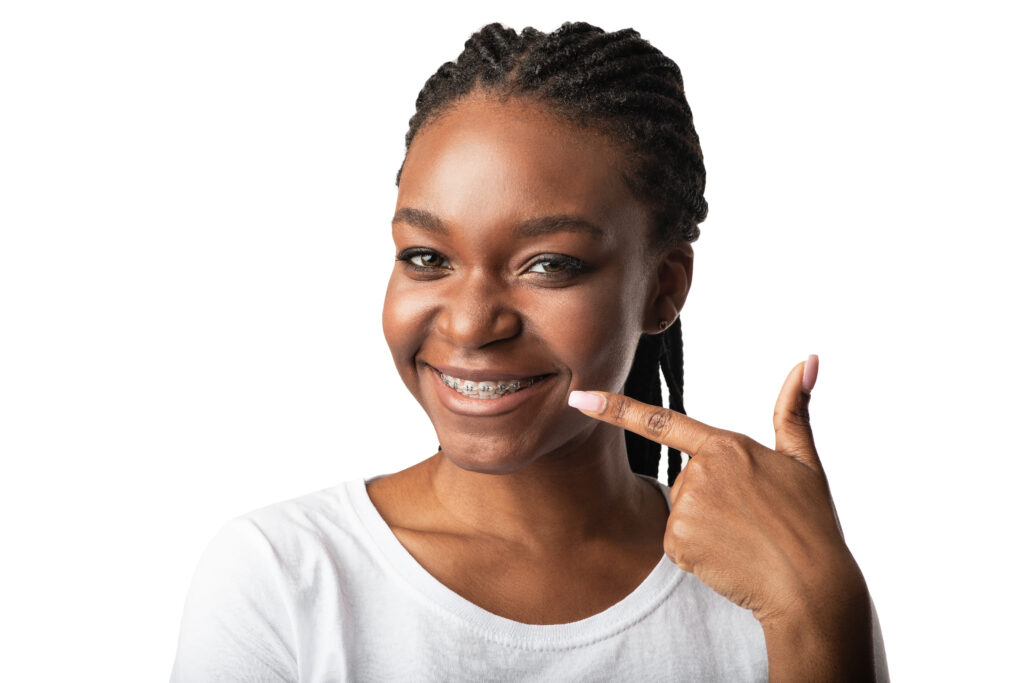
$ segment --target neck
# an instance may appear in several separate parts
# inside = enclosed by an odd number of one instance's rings
[[[440,505],[464,533],[483,535],[518,544],[537,552],[560,552],[583,543],[631,539],[644,524],[650,525],[651,510],[668,512],[661,493],[632,473],[629,467],[624,434],[610,425],[600,425],[585,442],[533,458],[527,465],[513,472],[494,474],[463,469],[439,452],[425,463],[432,493]]]

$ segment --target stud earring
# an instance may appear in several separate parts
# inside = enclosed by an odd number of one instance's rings
[[[661,320],[659,323],[659,331],[664,331],[669,325],[669,321],[665,320]]]

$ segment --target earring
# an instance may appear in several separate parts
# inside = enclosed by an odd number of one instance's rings
[[[664,331],[669,325],[669,321],[662,319],[659,323],[659,331]]]

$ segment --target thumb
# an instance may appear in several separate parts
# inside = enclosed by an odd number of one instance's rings
[[[815,448],[810,422],[809,411],[810,392],[816,382],[818,370],[818,356],[812,353],[807,361],[800,363],[791,370],[780,393],[774,410],[773,421],[776,437],[776,450],[789,455],[818,471],[823,470]]]

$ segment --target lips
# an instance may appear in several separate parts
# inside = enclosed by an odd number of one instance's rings
[[[530,379],[529,385],[498,397],[478,398],[461,394],[455,389],[445,383],[439,368],[425,364],[433,378],[435,393],[440,402],[452,413],[468,417],[492,417],[509,413],[546,390],[551,383],[550,379],[557,373],[535,374],[513,373],[491,370],[481,370],[475,371],[462,368],[447,368],[454,373],[462,372],[471,376],[460,378],[472,381],[494,381],[507,382],[518,381],[523,384]],[[482,379],[472,380],[473,375]]]

